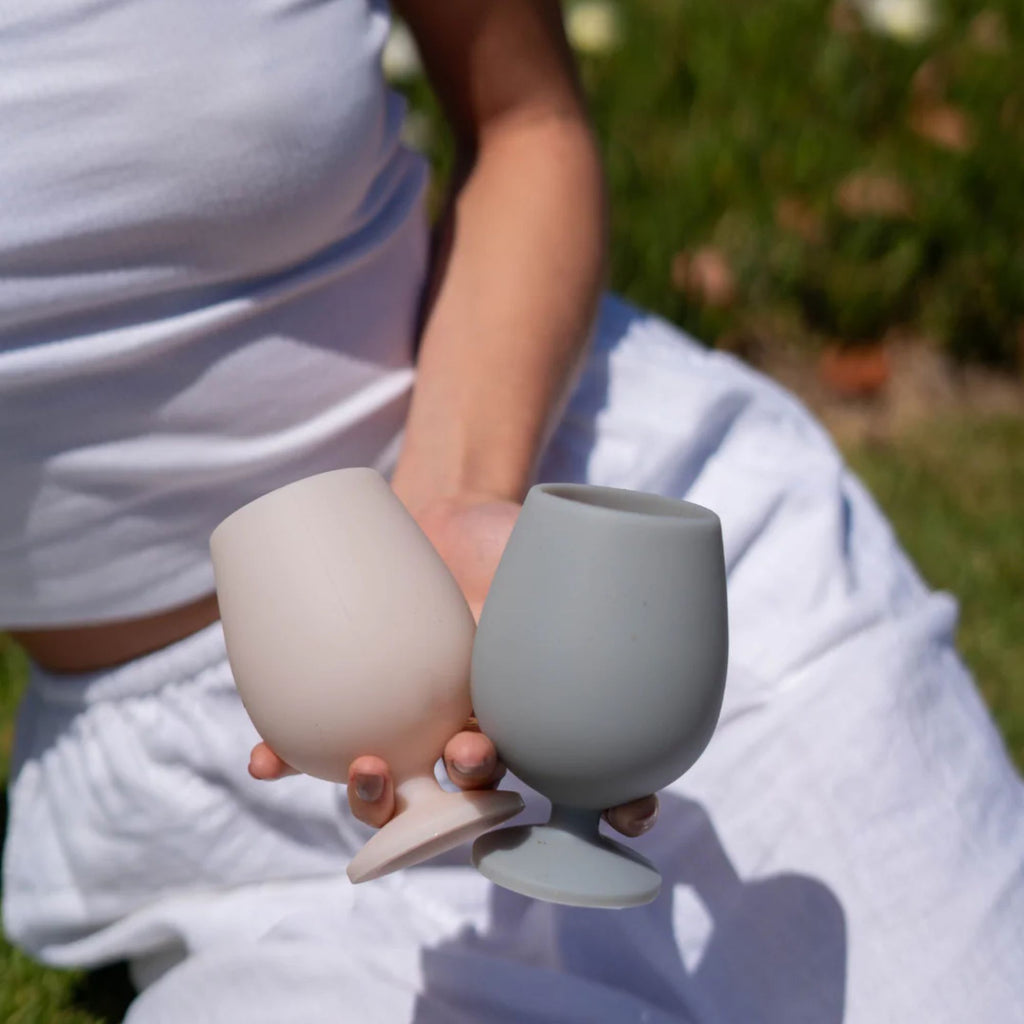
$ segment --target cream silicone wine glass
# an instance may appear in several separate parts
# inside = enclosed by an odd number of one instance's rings
[[[723,697],[728,643],[725,573],[720,519],[699,505],[649,494],[586,485],[544,484],[530,490],[486,599],[474,646],[471,687],[475,714],[503,760],[516,775],[553,802],[549,824],[504,828],[478,838],[473,849],[474,864],[493,882],[529,896],[580,906],[628,907],[654,899],[662,882],[656,869],[638,853],[598,833],[601,810],[659,790],[684,773],[704,750],[715,728]]]
[[[433,768],[446,742],[470,716],[468,681],[474,624],[469,608],[443,561],[383,478],[371,468],[336,470],[303,479],[254,500],[225,519],[210,537],[217,592],[230,664],[244,705],[259,734],[280,757],[297,770],[336,782],[346,782],[348,765],[357,755],[374,754],[388,760],[396,786],[397,815],[368,841],[347,866],[352,882],[363,882],[443,852],[519,812],[522,798],[509,791],[444,792],[435,781]]]

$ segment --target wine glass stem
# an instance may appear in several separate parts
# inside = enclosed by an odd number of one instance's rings
[[[584,838],[596,838],[599,833],[599,826],[602,812],[598,810],[553,804],[548,826]]]
[[[428,769],[400,780],[395,780],[395,789],[396,815],[401,813],[424,797],[437,794],[440,788],[432,770]]]

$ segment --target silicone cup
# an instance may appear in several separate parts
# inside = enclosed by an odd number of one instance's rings
[[[474,864],[491,881],[530,896],[577,906],[631,907],[654,899],[661,885],[657,870],[634,851],[597,833],[601,810],[657,791],[684,773],[704,750],[715,728],[723,697],[728,645],[724,558],[720,520],[713,512],[695,504],[643,493],[583,485],[544,484],[530,490],[487,597],[474,645],[471,687],[476,716],[510,770],[554,803],[550,823],[499,830],[478,839],[473,848]]]
[[[229,516],[212,534],[211,547],[218,597],[230,663],[242,701],[259,734],[282,759],[299,771],[336,782],[346,782],[349,763],[358,755],[377,754],[389,763],[396,790],[396,816],[354,856],[347,870],[352,882],[362,882],[439,854],[519,812],[523,803],[518,794],[507,791],[445,793],[437,784],[432,770],[446,742],[470,717],[468,679],[475,622],[461,593],[443,561],[380,474],[369,468],[333,471],[301,480],[260,497]]]

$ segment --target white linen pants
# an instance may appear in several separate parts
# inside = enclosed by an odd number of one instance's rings
[[[127,957],[142,991],[128,1014],[130,1023],[533,1024],[668,1022],[807,1024],[910,1022],[1000,1024],[1024,1020],[1024,789],[953,647],[956,604],[922,585],[886,522],[810,416],[784,391],[727,356],[706,352],[666,324],[608,298],[588,368],[546,457],[543,476],[681,495],[715,509],[723,520],[729,581],[731,656],[724,709],[717,733],[699,763],[663,795],[661,822],[636,844],[665,874],[661,898],[647,907],[618,912],[554,907],[493,888],[469,866],[465,847],[428,864],[354,888],[343,873],[346,861],[371,833],[348,815],[343,789],[305,777],[260,784],[246,774],[248,751],[257,738],[232,688],[219,625],[120,669],[71,679],[34,672],[18,726],[4,873],[4,925],[14,941],[52,965],[91,965]]]

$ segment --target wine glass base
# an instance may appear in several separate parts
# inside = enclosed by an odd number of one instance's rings
[[[524,806],[521,796],[512,790],[481,790],[452,793],[438,789],[436,793],[419,799],[378,831],[351,860],[347,868],[347,875],[353,883],[365,882],[415,864],[445,852],[464,842],[471,841],[494,826],[518,814]]]
[[[496,884],[529,897],[571,906],[606,908],[625,908],[643,905],[653,900],[661,889],[661,876],[651,863],[633,850],[602,835],[581,835],[568,830],[547,825],[526,825],[503,829],[482,836],[475,842],[472,853],[473,863],[483,875]]]

